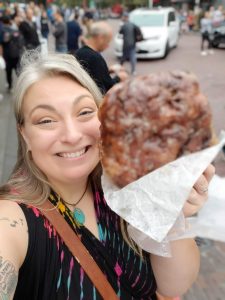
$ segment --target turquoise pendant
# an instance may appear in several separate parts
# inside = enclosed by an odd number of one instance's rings
[[[83,225],[85,222],[85,216],[82,210],[78,208],[75,208],[74,213],[73,211],[73,216],[76,221],[81,225]]]

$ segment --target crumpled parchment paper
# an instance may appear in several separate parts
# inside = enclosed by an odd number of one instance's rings
[[[194,184],[207,167],[215,158],[225,143],[225,132],[220,133],[220,142],[216,145],[195,153],[182,157],[155,170],[121,189],[115,186],[107,175],[103,173],[102,179],[102,183],[105,199],[110,208],[124,219],[131,225],[128,231],[132,234],[132,227],[133,227],[151,239],[159,243],[163,241],[181,213],[183,205],[187,199]],[[134,241],[138,244],[138,240]]]

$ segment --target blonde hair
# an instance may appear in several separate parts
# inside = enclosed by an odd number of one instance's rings
[[[34,205],[41,205],[49,196],[51,187],[45,175],[38,167],[31,158],[27,148],[27,146],[20,132],[20,128],[24,125],[24,116],[22,108],[23,101],[27,91],[34,84],[46,77],[53,77],[61,75],[67,76],[77,82],[91,93],[98,107],[102,99],[102,96],[96,84],[80,65],[74,56],[66,54],[50,54],[43,56],[37,51],[33,50],[28,52],[22,57],[21,64],[21,71],[14,89],[13,99],[14,101],[14,110],[17,126],[18,144],[17,161],[13,171],[6,185],[3,186],[0,190],[0,196],[5,199],[14,200],[16,195],[17,200]],[[90,176],[95,178],[98,183],[101,172],[99,164]]]

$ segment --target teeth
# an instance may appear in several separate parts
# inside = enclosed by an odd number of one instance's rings
[[[66,158],[74,158],[79,157],[85,153],[86,148],[85,148],[81,150],[73,153],[59,153],[59,156]]]

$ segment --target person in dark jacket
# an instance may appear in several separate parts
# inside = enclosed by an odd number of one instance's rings
[[[19,29],[23,36],[24,37],[25,47],[28,50],[34,49],[40,46],[40,43],[37,31],[36,25],[33,21],[32,19],[33,17],[33,11],[31,8],[27,8],[26,11],[26,19],[20,23],[19,28]]]
[[[43,9],[40,22],[41,26],[41,32],[42,36],[46,39],[48,39],[49,32],[49,28],[48,21],[47,12],[44,10]]]
[[[90,35],[86,41],[86,45],[81,48],[77,51],[75,55],[78,60],[83,66],[98,86],[103,94],[104,94],[115,84],[122,80],[126,79],[128,75],[125,71],[121,70],[117,72],[116,76],[112,77],[110,75],[110,71],[104,59],[100,53],[106,49],[109,45],[112,38],[112,30],[108,23],[104,22],[96,22],[91,25],[90,30]]]
[[[2,19],[3,24],[1,38],[1,45],[6,67],[5,72],[6,70],[6,77],[8,85],[8,91],[10,92],[11,90],[13,81],[12,80],[12,73],[14,69],[17,74],[17,69],[18,69],[21,56],[23,52],[24,46],[24,40],[22,36],[22,35],[18,29],[13,28],[10,17],[5,15]]]
[[[124,23],[120,29],[119,33],[123,35],[123,50],[121,60],[120,62],[122,66],[125,61],[129,61],[131,65],[131,74],[135,75],[136,71],[136,60],[137,62],[136,55],[136,44],[135,29],[135,25],[129,21],[129,15],[126,11],[123,15],[122,19]]]
[[[75,12],[74,19],[68,22],[67,23],[67,43],[68,53],[75,55],[76,50],[79,48],[79,37],[81,36],[82,32],[82,30],[78,22],[77,23],[78,16]]]
[[[54,15],[55,21],[54,25],[54,29],[53,34],[55,38],[55,48],[56,52],[61,53],[67,53],[67,27],[65,22],[64,22],[62,14],[58,11],[56,11]]]

